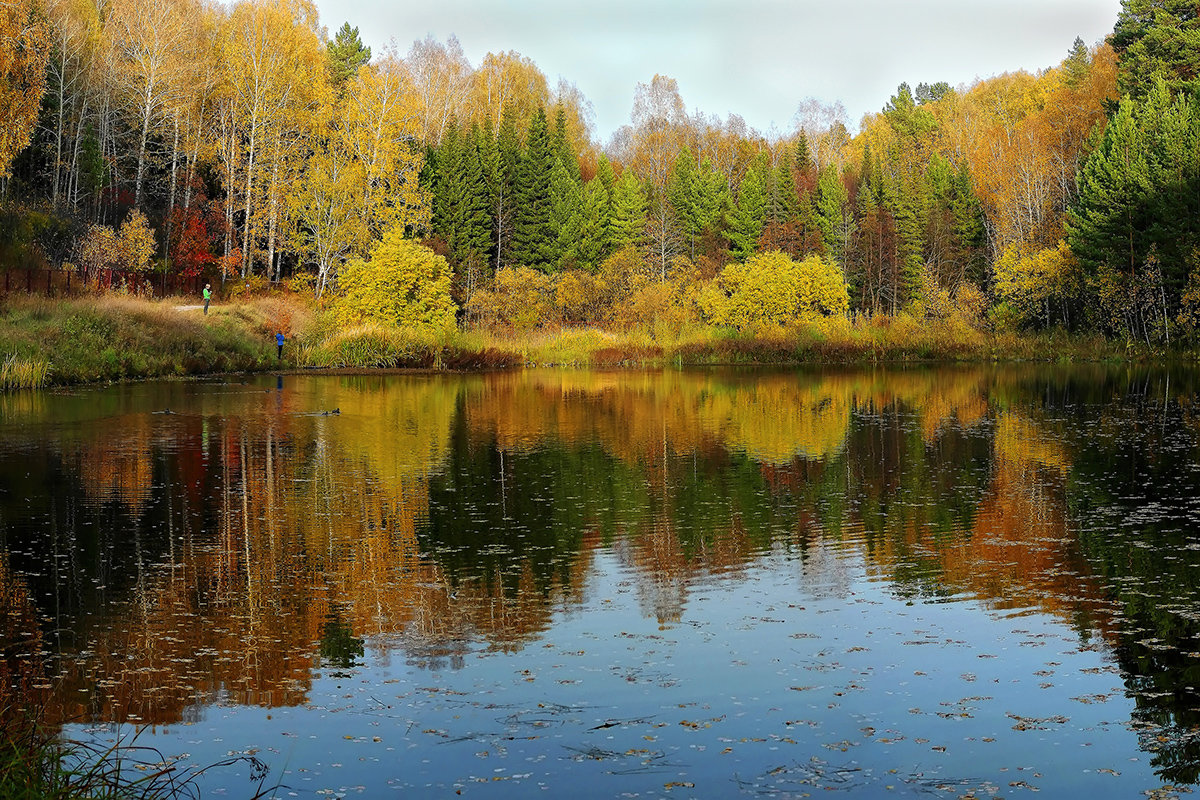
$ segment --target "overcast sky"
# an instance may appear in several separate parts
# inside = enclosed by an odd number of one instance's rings
[[[442,41],[455,34],[473,67],[488,53],[514,50],[534,61],[554,87],[560,77],[574,83],[594,107],[595,135],[602,145],[620,125],[628,123],[636,84],[649,82],[657,72],[675,79],[689,114],[698,110],[724,118],[733,112],[762,133],[790,133],[798,105],[806,98],[843,103],[852,129],[866,112],[878,112],[903,80],[912,85],[948,81],[953,87],[1014,70],[1035,71],[1059,64],[1077,36],[1092,46],[1112,31],[1121,0],[594,0],[585,4],[559,0],[401,0],[387,4],[372,0],[317,0],[322,22],[331,35],[346,21],[359,28],[362,41],[377,51],[392,40],[402,56],[414,41],[430,34]]]

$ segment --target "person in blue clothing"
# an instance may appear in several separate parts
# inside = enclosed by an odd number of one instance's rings
[[[277,332],[276,336],[277,354],[277,360],[281,360],[285,340],[285,335],[281,332]]]

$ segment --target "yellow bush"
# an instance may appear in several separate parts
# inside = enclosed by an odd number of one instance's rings
[[[241,277],[235,274],[226,279],[222,285],[222,293],[229,301],[244,301],[255,295],[263,294],[268,290],[270,283],[266,276],[252,275]]]
[[[338,275],[338,295],[333,305],[333,314],[340,324],[349,325],[365,322],[447,331],[455,328],[457,308],[450,296],[451,272],[446,259],[414,241],[404,238],[403,226],[395,226],[373,245],[369,260],[354,259],[344,266]]]
[[[812,254],[798,263],[780,250],[749,257],[744,263],[733,263],[726,265],[716,279],[702,289],[697,300],[704,314],[715,324],[731,325],[741,329],[766,323],[784,325],[794,320],[810,321],[829,316],[845,316],[849,307],[849,298],[844,278],[837,264]]]
[[[521,331],[527,331],[546,321],[554,306],[554,287],[550,277],[545,274],[527,267],[513,269],[501,269],[496,272],[489,288],[475,293],[469,303],[470,310],[477,315],[485,325],[508,327]]]
[[[597,321],[602,314],[608,289],[606,281],[590,273],[578,270],[570,270],[559,275],[554,282],[554,306],[559,316],[564,322],[581,323],[591,323]]]
[[[987,296],[977,286],[969,282],[963,282],[953,292],[954,313],[965,322],[973,327],[979,328],[983,326],[989,307]]]
[[[613,305],[623,302],[630,293],[650,279],[650,267],[636,248],[631,246],[627,246],[616,251],[601,263],[598,271],[608,290],[608,302]]]

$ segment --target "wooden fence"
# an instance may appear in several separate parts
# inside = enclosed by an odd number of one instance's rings
[[[128,271],[104,269],[92,275],[82,271],[51,269],[11,269],[0,272],[0,293],[5,294],[15,292],[44,295],[48,297],[96,293],[124,288],[132,294],[151,294],[156,296],[188,294],[199,295],[204,284],[204,278],[156,273],[144,274]]]

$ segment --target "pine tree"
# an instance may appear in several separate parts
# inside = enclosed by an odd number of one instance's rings
[[[1200,14],[1194,0],[1122,0],[1122,8],[1109,41],[1118,55],[1118,85],[1122,97],[1140,99],[1151,91],[1157,78],[1165,80],[1171,92],[1176,93],[1194,84],[1200,72]]]
[[[346,85],[353,80],[358,73],[359,68],[368,63],[371,58],[371,49],[363,45],[359,35],[359,29],[345,22],[335,35],[334,39],[326,44],[327,68],[331,84],[338,93],[344,92]]]
[[[1106,269],[1130,278],[1152,259],[1161,265],[1166,304],[1173,306],[1183,290],[1196,248],[1200,243],[1200,101],[1187,95],[1172,98],[1168,82],[1160,76],[1144,99],[1123,98],[1099,142],[1081,167],[1077,201],[1068,211],[1067,228],[1069,245],[1088,275]]]
[[[1145,250],[1145,238],[1147,201],[1152,189],[1148,156],[1136,116],[1137,100],[1123,98],[1116,114],[1109,123],[1099,144],[1082,166],[1078,186],[1078,198],[1068,213],[1066,226],[1071,249],[1084,267],[1094,271],[1105,267],[1130,274]]]
[[[1078,88],[1087,77],[1091,67],[1091,58],[1087,47],[1082,38],[1076,37],[1072,47],[1062,65],[1064,83],[1071,88]]]

